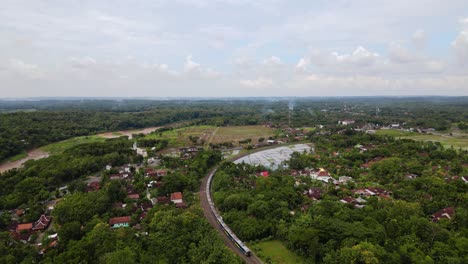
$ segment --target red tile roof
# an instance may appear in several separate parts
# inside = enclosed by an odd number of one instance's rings
[[[171,194],[171,201],[174,200],[183,199],[183,196],[181,192],[175,192]]]
[[[454,207],[447,207],[449,208],[445,208],[437,212],[432,215],[434,223],[435,222],[439,220],[444,218],[447,219],[451,219],[453,216],[455,212],[455,211]]]
[[[140,197],[140,195],[138,194],[129,194],[127,197],[130,199],[139,199]]]
[[[115,217],[110,219],[109,221],[109,225],[112,226],[116,224],[126,223],[130,223],[131,219],[131,217],[129,216],[125,216],[121,217]]]
[[[53,219],[50,217],[48,217],[43,214],[40,217],[34,224],[33,230],[41,230],[45,229],[49,226],[50,222]]]
[[[16,227],[16,231],[19,232],[25,230],[31,230],[33,226],[33,223],[27,223],[25,224],[20,224]]]
[[[319,177],[327,177],[331,175],[325,170],[320,170],[317,175]]]

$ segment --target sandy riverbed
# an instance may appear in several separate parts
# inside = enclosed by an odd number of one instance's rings
[[[146,135],[162,127],[148,127],[150,128],[146,128],[138,130],[126,130],[114,132],[109,132],[98,134],[98,136],[106,138],[117,138],[121,136],[128,136],[130,140],[132,138],[132,134],[139,134],[141,133]]]
[[[50,155],[46,152],[38,149],[34,149],[26,153],[29,155],[28,156],[22,159],[15,161],[8,162],[0,164],[0,173],[16,168],[18,168],[22,167],[25,162],[29,160],[35,160],[48,157]]]

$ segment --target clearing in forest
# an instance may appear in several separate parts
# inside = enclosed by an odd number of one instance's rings
[[[184,127],[158,133],[157,131],[148,135],[145,138],[164,139],[169,139],[169,146],[176,147],[200,144],[231,142],[235,145],[237,145],[239,140],[252,139],[252,143],[258,142],[258,139],[263,137],[266,141],[268,137],[274,135],[274,130],[263,126],[238,126],[220,127],[204,125],[200,126],[194,126]]]
[[[293,252],[286,248],[282,242],[278,240],[271,240],[269,241],[265,241],[252,245],[252,249],[254,249],[256,255],[258,256],[266,263],[284,264],[291,263],[305,263],[305,261],[299,256]]]
[[[230,141],[237,142],[244,139],[252,139],[253,144],[254,143],[258,142],[258,139],[264,137],[265,141],[269,139],[267,138],[274,135],[274,129],[263,126],[230,126],[228,127],[220,127],[216,134],[214,135],[213,139],[213,143],[228,142]]]

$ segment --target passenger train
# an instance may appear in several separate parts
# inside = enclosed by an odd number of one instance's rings
[[[251,256],[251,252],[249,248],[239,239],[237,237],[232,231],[224,222],[222,218],[217,211],[211,198],[210,192],[212,179],[216,171],[215,169],[210,175],[208,179],[208,183],[206,187],[206,194],[209,205],[212,213],[216,219],[218,223],[226,234],[235,244],[240,250],[243,254],[249,257]]]

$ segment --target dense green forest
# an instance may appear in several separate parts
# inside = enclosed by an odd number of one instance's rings
[[[295,154],[289,162],[291,168],[297,170],[308,168],[325,168],[333,176],[351,176],[355,181],[337,187],[333,184],[312,180],[308,176],[294,177],[290,169],[271,172],[270,177],[257,177],[256,173],[265,169],[244,164],[224,163],[216,175],[213,184],[215,201],[225,220],[238,236],[243,240],[279,239],[292,250],[303,257],[306,263],[466,263],[468,242],[468,185],[461,180],[460,176],[467,175],[468,153],[443,148],[440,144],[425,143],[364,134],[349,130],[344,133],[325,136],[310,136],[316,147],[316,154]],[[392,195],[368,197],[363,209],[339,201],[346,197],[357,197],[353,190],[368,187],[382,188]],[[455,207],[455,217],[435,222],[431,221],[431,215],[447,207]],[[303,194],[310,188],[319,188],[322,194],[318,202]],[[354,147],[358,144],[372,146],[370,150],[363,152]],[[411,179],[407,175],[417,175]],[[370,163],[371,167],[363,166]]]
[[[352,119],[361,125],[368,123],[383,125],[398,123],[405,127],[422,128],[434,128],[438,130],[447,130],[454,123],[460,123],[463,130],[468,122],[468,103],[465,97],[458,98],[427,98],[324,98],[318,99],[282,98],[267,100],[262,99],[216,100],[173,100],[169,101],[145,100],[71,100],[65,101],[55,100],[33,101],[0,101],[0,150],[0,161],[30,149],[77,136],[90,135],[100,132],[123,130],[164,125],[176,122],[186,121],[192,124],[205,124],[221,126],[236,125],[249,125],[269,123],[276,125],[290,125],[294,127],[322,125],[330,127],[335,126],[338,120]]]

